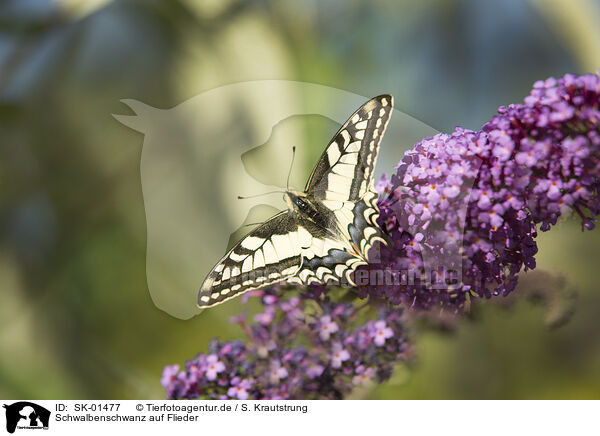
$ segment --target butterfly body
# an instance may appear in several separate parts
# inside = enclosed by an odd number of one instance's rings
[[[392,111],[392,96],[382,95],[372,99],[359,108],[334,136],[311,174],[304,192],[286,191],[283,197],[289,209],[279,213],[251,232],[230,250],[213,269],[203,283],[198,296],[198,307],[209,307],[221,303],[242,293],[281,282],[304,285],[319,283],[355,285],[352,276],[356,268],[369,262],[369,252],[375,241],[387,243],[377,223],[379,212],[376,204],[377,196],[373,187],[373,173],[380,142]]]
[[[305,193],[299,193],[292,191],[287,191],[284,196],[291,216],[299,225],[312,228],[308,232],[320,238],[340,238],[342,234],[333,212],[315,199]]]

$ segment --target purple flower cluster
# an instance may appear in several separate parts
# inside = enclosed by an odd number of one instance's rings
[[[348,303],[335,303],[326,298],[315,299],[307,297],[281,299],[270,291],[262,294],[263,311],[254,316],[254,323],[248,323],[245,315],[233,318],[232,322],[239,324],[248,337],[248,342],[235,341],[231,342],[211,341],[208,354],[201,354],[186,363],[182,369],[177,365],[165,367],[161,381],[171,399],[193,398],[216,399],[332,399],[343,398],[356,386],[372,381],[382,382],[390,377],[395,363],[406,358],[409,349],[404,330],[400,309],[381,308],[376,320],[363,320],[366,307],[358,308]]]
[[[581,219],[583,229],[592,229],[600,209],[599,191],[600,161],[600,79],[597,75],[568,76],[537,82],[523,104],[500,107],[497,114],[479,132],[457,128],[453,134],[440,134],[423,140],[404,156],[391,180],[385,177],[376,185],[380,193],[380,223],[393,243],[380,249],[381,263],[364,267],[366,271],[384,268],[400,276],[382,285],[372,282],[359,287],[359,295],[424,309],[440,306],[460,310],[470,297],[486,297],[508,294],[515,289],[519,271],[535,268],[537,230],[547,231],[561,217],[573,212]],[[432,280],[441,277],[441,282]]]

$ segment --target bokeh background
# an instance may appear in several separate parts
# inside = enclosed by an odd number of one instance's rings
[[[157,108],[170,108],[204,91],[227,84],[248,80],[283,79],[322,84],[370,97],[386,91],[395,95],[396,107],[440,131],[451,131],[456,125],[476,129],[493,115],[497,106],[521,101],[535,80],[570,73],[595,72],[600,66],[600,2],[589,0],[516,0],[485,2],[473,0],[379,1],[173,0],[5,0],[0,3],[0,397],[43,399],[163,398],[159,380],[163,365],[182,362],[205,349],[210,337],[235,338],[241,333],[226,320],[241,309],[236,301],[187,320],[176,319],[155,307],[148,292],[145,267],[146,222],[139,171],[143,136],[117,122],[110,114],[127,112],[120,99],[137,99]],[[542,287],[576,290],[578,299],[565,298],[566,311],[574,310],[569,322],[558,328],[548,328],[548,308],[515,294],[511,306],[489,303],[455,325],[451,333],[428,327],[424,321],[414,324],[418,358],[412,367],[400,367],[391,381],[360,394],[367,399],[492,399],[600,398],[600,352],[599,231],[583,234],[575,221],[567,220],[539,239],[538,267],[550,273]],[[318,154],[332,132],[329,123],[307,122],[302,133]],[[252,112],[270,110],[259,103],[237,116],[251,119]],[[566,285],[555,286],[557,276],[563,276]],[[386,148],[395,146],[387,137]]]

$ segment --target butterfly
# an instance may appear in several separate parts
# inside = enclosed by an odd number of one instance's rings
[[[203,308],[214,306],[246,292],[279,283],[304,285],[315,284],[348,284],[354,287],[353,274],[357,267],[369,263],[369,251],[376,241],[387,243],[377,221],[379,212],[376,202],[378,197],[373,185],[373,173],[380,144],[393,109],[393,96],[385,94],[375,97],[364,104],[347,120],[333,137],[318,161],[303,192],[288,190],[284,195],[288,208],[272,217],[241,239],[212,269],[201,286],[198,296],[198,307]]]

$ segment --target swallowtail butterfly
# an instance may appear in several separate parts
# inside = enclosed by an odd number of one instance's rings
[[[304,192],[286,191],[284,197],[289,209],[277,214],[252,231],[233,247],[217,264],[208,275],[201,287],[198,297],[198,306],[202,308],[214,306],[245,292],[282,282],[303,285],[315,283],[339,284],[345,282],[355,286],[352,276],[357,267],[368,263],[370,248],[376,240],[386,243],[377,222],[379,211],[376,203],[377,197],[373,184],[373,173],[380,143],[392,112],[393,100],[392,95],[381,95],[366,102],[347,120],[335,135],[320,158],[308,181]]]

